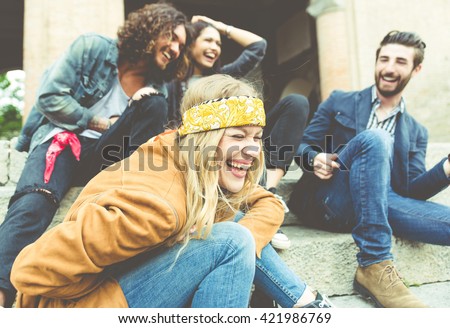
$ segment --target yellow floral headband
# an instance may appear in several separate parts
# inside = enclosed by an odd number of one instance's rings
[[[265,127],[265,113],[263,103],[260,99],[254,97],[244,96],[232,96],[232,97],[210,100],[202,103],[191,108],[184,113],[182,119],[182,124],[178,131],[180,136],[184,136],[189,134],[219,129],[223,128],[250,125]]]

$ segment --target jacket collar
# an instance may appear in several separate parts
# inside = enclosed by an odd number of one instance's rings
[[[106,54],[105,61],[107,62],[113,66],[117,67],[118,65],[118,59],[119,55],[118,46],[118,41],[117,39],[111,41],[110,44],[107,55]]]

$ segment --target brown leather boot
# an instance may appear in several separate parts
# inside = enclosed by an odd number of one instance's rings
[[[377,307],[390,308],[419,308],[428,307],[412,294],[403,282],[399,274],[395,268],[392,261],[388,261],[388,260],[365,267],[358,267],[353,284],[355,290],[365,297],[369,297],[376,303]]]

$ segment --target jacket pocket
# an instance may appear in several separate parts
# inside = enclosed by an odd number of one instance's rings
[[[78,87],[75,91],[73,97],[83,106],[89,108],[100,99],[103,95],[103,93],[98,87],[95,83],[86,76],[82,76],[82,83],[80,83]]]
[[[337,112],[336,116],[335,117],[336,122],[344,127],[349,129],[356,130],[356,125],[355,120],[349,117],[342,114],[342,112]]]

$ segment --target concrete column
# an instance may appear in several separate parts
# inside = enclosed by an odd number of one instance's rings
[[[25,87],[25,100],[24,119],[30,111],[35,99],[40,78],[43,72],[57,57],[61,55],[74,39],[82,33],[93,32],[115,37],[118,27],[124,22],[124,0],[118,0],[31,0],[25,0],[24,27],[23,67],[26,74]]]
[[[307,12],[316,19],[316,24],[318,48],[321,91],[322,99],[326,99],[334,89],[350,90],[352,86],[352,65],[351,60],[352,56],[349,39],[348,26],[348,22],[346,10],[346,0],[311,0],[310,4],[307,9]]]

